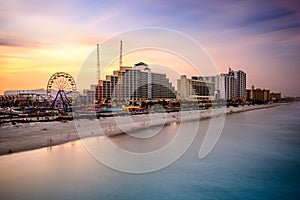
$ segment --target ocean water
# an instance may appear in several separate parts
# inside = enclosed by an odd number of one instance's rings
[[[211,153],[203,159],[198,158],[199,149],[209,121],[201,121],[199,131],[194,142],[185,154],[173,164],[163,169],[154,172],[143,174],[129,174],[110,169],[99,162],[88,153],[79,140],[57,146],[9,155],[0,157],[0,199],[147,199],[253,199],[300,199],[300,102],[273,108],[227,115],[225,124],[222,134],[217,144]],[[147,148],[147,143],[125,135],[112,138],[114,143],[132,150],[137,150],[151,148],[152,143]],[[171,137],[177,125],[163,127],[162,133],[166,138]],[[98,136],[86,140],[102,140]],[[155,144],[164,141],[160,138]]]

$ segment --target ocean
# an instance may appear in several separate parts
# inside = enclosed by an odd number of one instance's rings
[[[203,135],[209,124],[209,120],[204,120],[200,122],[198,133],[190,148],[175,162],[167,167],[153,172],[137,174],[125,173],[110,168],[104,165],[92,156],[88,152],[79,140],[56,146],[8,155],[0,156],[0,199],[128,199],[132,200],[139,199],[183,199],[188,200],[197,199],[249,199],[253,200],[266,199],[300,199],[300,102],[267,109],[256,110],[228,115],[221,135],[215,147],[205,158],[199,159],[198,155],[203,139]],[[171,138],[179,123],[163,127],[160,134],[166,137],[160,137],[158,141],[133,138],[127,134],[111,138],[112,142],[131,151],[142,151],[160,146],[163,141]],[[93,142],[104,139],[102,136],[84,139]],[[187,128],[186,132],[192,131]],[[194,128],[192,123],[190,129]]]

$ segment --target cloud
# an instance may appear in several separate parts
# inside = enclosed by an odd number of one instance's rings
[[[260,1],[256,0],[246,1],[235,0],[225,1],[213,0],[209,1],[201,0],[178,0],[170,1],[154,0],[150,1],[142,0],[123,1],[119,0],[106,1],[80,0],[68,0],[64,1],[56,0],[49,1],[39,0],[11,0],[7,1],[0,1],[0,45],[1,63],[5,63],[5,69],[16,68],[12,65],[22,66],[23,71],[33,69],[40,66],[45,70],[52,66],[51,70],[59,69],[62,65],[66,66],[79,65],[96,43],[100,43],[106,39],[121,32],[142,27],[158,27],[174,29],[182,32],[194,38],[200,43],[209,49],[222,66],[234,64],[249,65],[254,71],[264,67],[266,71],[272,71],[273,62],[267,59],[279,60],[285,65],[287,74],[294,69],[296,57],[300,57],[299,43],[300,21],[300,3],[296,1]],[[4,65],[2,65],[1,72],[3,73]],[[254,63],[253,59],[260,60]]]
[[[11,38],[0,38],[0,46],[4,46],[17,47],[23,47],[38,48],[42,47],[41,43],[37,42],[39,41],[34,41],[26,39],[21,39],[15,38],[9,37]]]

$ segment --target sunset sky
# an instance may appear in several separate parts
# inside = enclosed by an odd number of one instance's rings
[[[247,85],[270,89],[288,96],[300,96],[300,75],[300,1],[257,1],[253,0],[245,1],[236,0],[226,1],[209,1],[175,0],[171,1],[151,0],[122,1],[118,0],[109,1],[99,0],[73,0],[67,1],[53,0],[49,1],[37,0],[10,0],[0,2],[0,22],[1,26],[0,35],[0,95],[6,90],[15,89],[29,89],[46,88],[47,81],[52,74],[58,71],[68,72],[76,78],[79,69],[91,52],[96,49],[96,45],[122,32],[144,27],[158,27],[172,29],[183,33],[192,38],[204,47],[217,66],[220,72],[227,72],[228,68],[241,69],[247,73]],[[130,66],[135,63],[123,63]]]

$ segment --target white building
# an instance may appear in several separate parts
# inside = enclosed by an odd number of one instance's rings
[[[246,73],[241,70],[235,71],[231,70],[231,68],[229,68],[229,72],[225,74],[226,73],[214,76],[209,76],[202,78],[207,82],[214,83],[215,85],[215,92],[220,95],[219,96],[220,99],[229,100],[230,100],[234,97],[241,98],[246,97]]]

